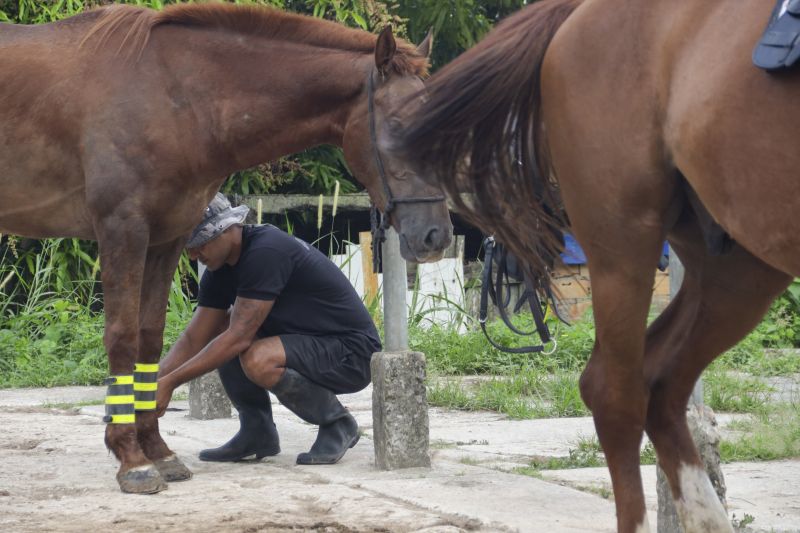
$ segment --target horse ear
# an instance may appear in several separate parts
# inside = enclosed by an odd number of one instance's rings
[[[385,73],[387,68],[394,56],[397,48],[396,42],[394,38],[391,25],[387,25],[381,32],[378,37],[375,52],[375,58],[376,66],[380,72]]]
[[[432,50],[433,40],[433,28],[430,28],[426,36],[421,43],[417,46],[417,51],[420,55],[424,57],[429,58]]]

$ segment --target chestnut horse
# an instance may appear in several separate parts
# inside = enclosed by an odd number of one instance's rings
[[[477,225],[496,236],[541,273],[559,250],[557,234],[568,226],[585,250],[591,275],[596,338],[592,355],[579,383],[582,397],[592,413],[613,481],[619,531],[648,531],[639,462],[643,431],[650,437],[668,479],[685,532],[730,531],[732,527],[706,475],[688,430],[685,411],[692,388],[706,365],[756,327],[771,303],[800,272],[800,162],[796,136],[800,122],[800,71],[771,75],[751,65],[751,53],[769,17],[775,0],[543,0],[521,10],[425,83],[429,99],[412,114],[394,150],[416,162],[417,171],[436,178]],[[685,265],[685,279],[676,297],[651,327],[646,327],[655,269],[666,237]],[[471,205],[460,203],[459,191],[474,192]]]
[[[378,207],[390,207],[390,221],[400,235],[403,256],[414,261],[437,260],[451,240],[452,227],[442,193],[385,151],[389,125],[399,120],[404,110],[396,104],[422,89],[430,40],[416,48],[394,38],[389,28],[377,36],[330,22],[264,8],[211,4],[171,6],[160,12],[124,6],[107,7],[51,24],[32,27],[0,25],[0,162],[0,231],[37,238],[71,236],[99,241],[105,306],[105,342],[111,375],[133,375],[134,363],[156,363],[161,355],[168,291],[184,242],[226,174],[325,142],[343,147],[348,164]],[[191,475],[160,438],[155,411],[139,411],[133,424],[108,424],[104,440],[121,463],[117,478],[123,492],[148,493],[166,488],[165,480],[188,479]]]

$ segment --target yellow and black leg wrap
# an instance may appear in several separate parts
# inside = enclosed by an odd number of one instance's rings
[[[159,367],[159,363],[151,364],[137,363],[135,366],[133,390],[135,395],[135,411],[156,411],[156,406],[157,383]]]
[[[108,424],[135,424],[134,394],[134,375],[120,375],[107,378],[104,382],[108,387],[105,402],[105,414],[103,421]]]

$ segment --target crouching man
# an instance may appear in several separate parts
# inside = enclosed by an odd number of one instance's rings
[[[225,390],[239,413],[240,429],[230,441],[218,448],[201,451],[201,461],[232,461],[276,455],[280,452],[279,439],[273,420],[268,390],[273,393],[281,403],[302,419],[320,427],[310,451],[297,455],[297,464],[335,464],[359,439],[357,422],[336,398],[336,394],[359,392],[370,383],[370,356],[382,349],[376,327],[358,295],[338,267],[316,249],[270,225],[242,226],[248,209],[245,205],[233,208],[222,194],[216,195],[186,245],[189,255],[208,267],[200,282],[198,306],[189,324],[160,365],[157,403],[159,416],[163,414],[176,387],[217,367]]]

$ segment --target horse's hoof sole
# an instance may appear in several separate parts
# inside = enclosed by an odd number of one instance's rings
[[[155,466],[151,465],[141,467],[137,467],[117,474],[117,479],[122,492],[136,494],[153,494],[167,489],[167,484],[164,479]]]
[[[182,462],[177,456],[173,455],[166,458],[154,461],[154,464],[160,474],[166,482],[190,480],[194,474]]]

